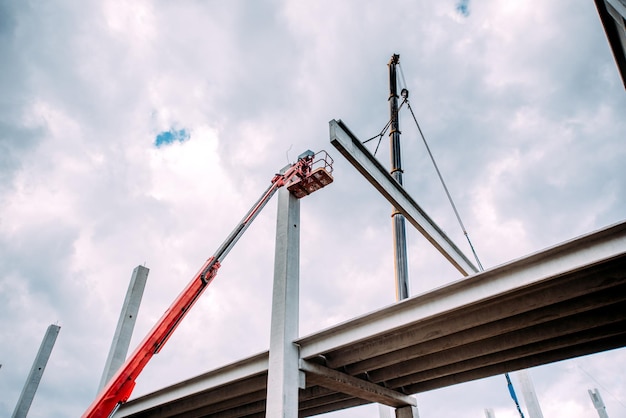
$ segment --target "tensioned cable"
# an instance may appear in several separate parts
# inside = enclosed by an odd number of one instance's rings
[[[476,261],[481,272],[484,271],[483,267],[479,259],[465,227],[462,221],[458,211],[445,182],[436,162],[419,124],[411,106],[407,98],[404,98],[403,105],[406,101],[407,106],[410,111],[425,146],[436,171],[442,185],[460,226],[467,240]]]
[[[376,138],[379,138],[377,145],[374,152],[374,156],[375,156],[378,150],[382,140],[382,138],[390,126],[391,124],[391,120],[389,120],[385,126],[378,135],[376,135],[362,142],[364,144]]]
[[[403,70],[401,63],[398,63],[399,71],[401,77],[402,83],[403,84],[402,87],[407,89],[408,90],[407,84],[405,78]]]
[[[428,144],[407,97],[405,97],[402,103],[403,105],[406,101],[407,106],[410,111],[425,146],[436,171],[442,185],[460,226],[467,240],[476,261],[481,272],[485,270],[484,269],[479,259],[465,227],[462,221],[458,211],[436,162]],[[509,373],[505,373],[505,378],[506,378],[510,394],[516,406],[521,418],[525,418],[516,395],[513,385],[510,379]]]
[[[362,142],[362,144],[365,144],[371,141],[376,138],[379,138],[377,145],[374,152],[374,156],[376,155],[384,135],[389,128],[391,124],[391,119],[390,119],[381,131],[380,133]],[[398,109],[398,111],[401,109],[404,104],[404,102],[403,101]]]
[[[525,418],[519,402],[515,392],[515,390],[509,375],[509,373],[505,373],[505,377],[507,382],[508,387],[511,398],[513,399],[519,414],[521,418]]]

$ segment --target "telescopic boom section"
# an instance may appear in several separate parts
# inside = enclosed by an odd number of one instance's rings
[[[205,289],[215,277],[222,261],[278,189],[285,186],[299,199],[333,182],[332,173],[332,158],[323,150],[316,154],[311,151],[306,151],[298,157],[298,161],[273,178],[269,187],[213,255],[205,263],[141,343],[102,390],[94,401],[82,416],[84,418],[109,418],[117,407],[128,400],[136,383],[136,379],[154,354],[158,353]]]

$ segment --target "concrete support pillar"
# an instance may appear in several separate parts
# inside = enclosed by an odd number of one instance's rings
[[[27,415],[32,403],[51,353],[60,330],[60,326],[56,325],[50,325],[47,330],[29,374],[11,418],[25,418]]]
[[[99,393],[125,361],[128,351],[138,312],[144,290],[149,272],[149,269],[143,266],[137,266],[133,271],[129,285],[108,355],[98,389]]]
[[[495,414],[493,409],[489,408],[488,408],[484,410],[486,418],[495,418]]]
[[[395,418],[418,418],[419,416],[417,407],[407,406],[400,408],[395,408]],[[379,418],[392,418],[392,411],[394,411],[394,408],[385,405],[379,404]]]
[[[418,410],[417,407],[411,406],[408,406],[400,408],[396,408],[395,413],[396,418],[419,418]]]
[[[379,418],[392,418],[391,412],[392,410],[392,408],[386,405],[380,404],[378,404],[379,414]]]
[[[526,406],[528,412],[529,418],[543,418],[543,416],[533,383],[529,374],[528,370],[520,370],[517,374],[518,378],[520,382],[522,394],[523,395]]]
[[[278,207],[276,239],[273,292],[271,322],[266,417],[275,418],[298,418],[298,392],[300,384],[299,357],[298,349],[292,342],[298,337],[299,315],[299,246],[300,212],[299,201],[285,187],[278,191]]]
[[[601,396],[597,388],[594,388],[594,390],[588,390],[588,392],[600,418],[609,418],[607,412],[606,413],[606,408]]]

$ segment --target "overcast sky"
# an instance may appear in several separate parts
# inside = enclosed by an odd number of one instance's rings
[[[267,186],[274,173],[307,149],[327,149],[335,159],[335,183],[302,201],[300,335],[305,335],[395,302],[390,206],[328,143],[328,120],[341,119],[363,140],[378,134],[388,119],[388,60],[398,52],[412,105],[485,268],[489,268],[626,218],[626,95],[592,0],[396,1],[14,1],[0,0],[0,375],[0,416],[10,416],[48,324],[59,323],[61,330],[29,417],[78,417],[93,400],[133,267],[145,263],[150,273],[133,340],[134,347]],[[224,262],[220,274],[165,347],[139,378],[134,397],[268,349],[276,202],[271,203]],[[530,370],[545,416],[577,418],[596,416],[586,389],[599,388],[611,417],[626,417],[626,350],[621,349]],[[408,112],[400,112],[406,189],[463,250],[470,253]],[[484,408],[493,408],[498,418],[517,417],[503,375],[417,395],[421,417],[484,417]],[[460,278],[418,233],[409,228],[411,294],[418,294]],[[378,417],[377,407],[372,405],[328,415],[334,417]],[[384,137],[377,157],[388,166],[388,139]]]

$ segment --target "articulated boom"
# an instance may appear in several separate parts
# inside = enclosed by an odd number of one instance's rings
[[[283,173],[275,175],[266,191],[218,249],[214,255],[209,258],[141,343],[102,390],[82,417],[87,418],[109,418],[117,407],[128,400],[135,385],[136,379],[153,355],[158,353],[206,288],[216,276],[222,261],[277,190],[286,185],[289,191],[297,198],[301,198],[324,187],[332,182],[332,158],[323,150],[316,154],[311,151],[306,151],[298,157],[298,161],[286,169]]]

